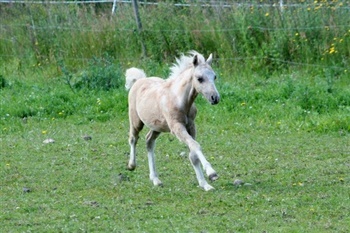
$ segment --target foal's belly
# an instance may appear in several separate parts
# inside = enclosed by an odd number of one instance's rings
[[[139,109],[138,112],[139,117],[144,124],[149,128],[155,131],[160,132],[169,132],[170,130],[166,120],[157,109],[151,108],[147,108],[149,109]]]
[[[143,123],[149,128],[154,131],[161,132],[170,132],[170,130],[168,124],[165,122],[157,120],[154,120],[151,122],[148,121]]]

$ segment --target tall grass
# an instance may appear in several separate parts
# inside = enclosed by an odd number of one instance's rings
[[[140,8],[140,12],[143,25],[143,33],[137,34],[131,5],[119,5],[115,15],[111,15],[109,5],[52,5],[48,4],[2,5],[1,12],[2,25],[1,29],[2,35],[0,49],[3,61],[18,59],[22,62],[33,61],[42,64],[56,62],[63,59],[67,63],[73,66],[81,64],[81,59],[87,59],[107,53],[119,60],[126,62],[140,57],[140,39],[145,41],[148,57],[160,62],[173,59],[174,55],[192,49],[196,49],[205,53],[214,52],[223,59],[222,63],[227,64],[233,63],[231,59],[238,59],[237,63],[251,69],[272,71],[287,68],[294,63],[320,64],[345,68],[349,65],[350,45],[350,20],[348,16],[349,3],[345,2],[326,1],[301,4],[297,7],[279,7],[254,4],[250,7],[234,6],[226,8],[220,7],[205,7],[195,4],[190,7],[177,7],[170,3],[160,3],[156,6],[144,6]]]

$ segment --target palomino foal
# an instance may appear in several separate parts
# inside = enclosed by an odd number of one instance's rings
[[[207,191],[214,188],[205,180],[200,164],[202,165],[205,172],[211,181],[219,179],[215,171],[202,153],[200,145],[195,139],[196,135],[195,120],[197,110],[194,103],[195,99],[200,92],[213,106],[219,102],[220,97],[214,83],[216,76],[211,67],[212,59],[211,53],[207,60],[199,53],[192,51],[189,56],[182,56],[171,69],[171,76],[167,79],[163,79],[155,77],[146,78],[145,74],[142,70],[135,68],[131,68],[126,71],[126,88],[130,89],[128,98],[129,108],[130,134],[129,133],[130,155],[128,166],[129,171],[136,169],[136,146],[139,134],[145,124],[150,130],[146,137],[150,175],[150,178],[154,185],[162,185],[156,172],[154,151],[156,138],[163,132],[170,132],[187,145],[190,151],[189,157],[195,171],[198,182],[200,187]]]

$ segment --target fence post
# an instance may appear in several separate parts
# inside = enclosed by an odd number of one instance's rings
[[[113,0],[112,13],[112,15],[114,15],[116,7],[116,4],[117,0]]]
[[[283,1],[284,0],[280,0],[279,4],[280,2],[280,9],[282,13],[283,11],[283,4],[284,6]]]
[[[137,0],[132,0],[132,3],[134,11],[135,18],[137,26],[138,33],[140,37],[141,46],[142,50],[142,57],[146,57],[146,48],[143,39],[142,25],[139,13],[138,8]]]

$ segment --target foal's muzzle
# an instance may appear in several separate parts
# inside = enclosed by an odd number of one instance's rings
[[[211,95],[210,100],[209,100],[212,105],[214,105],[218,104],[220,100],[220,96],[218,95]]]

